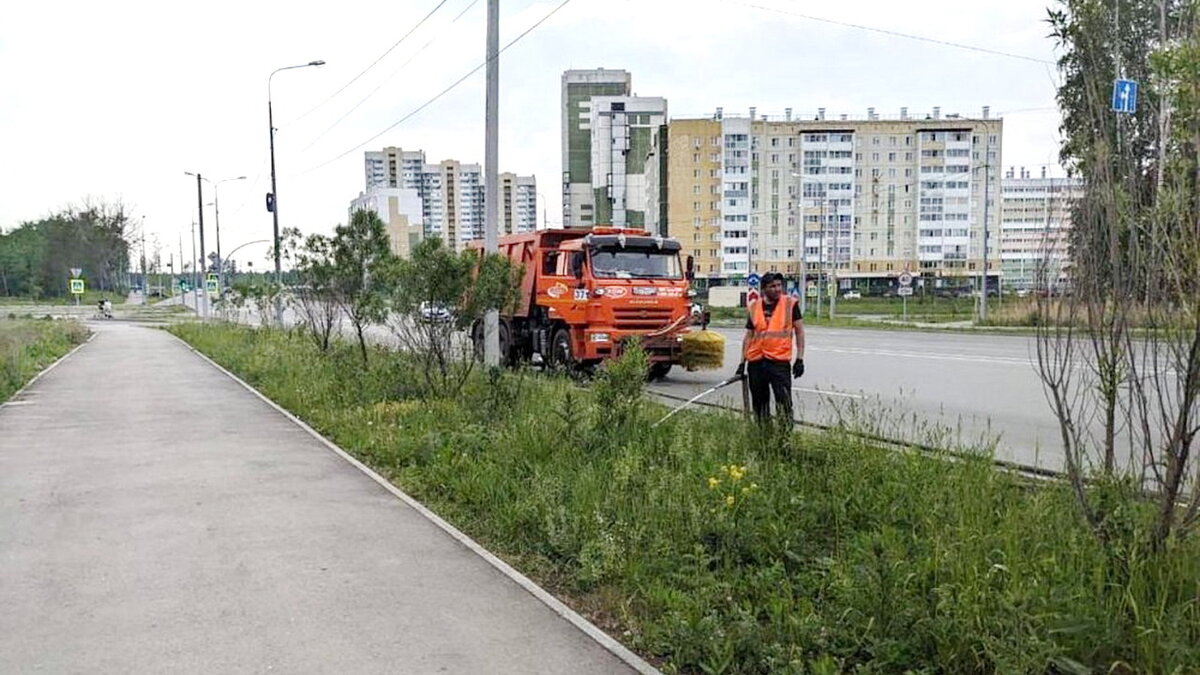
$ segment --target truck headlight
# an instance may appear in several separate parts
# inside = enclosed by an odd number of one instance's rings
[[[610,342],[610,335],[607,333],[591,333],[590,338],[591,342]]]

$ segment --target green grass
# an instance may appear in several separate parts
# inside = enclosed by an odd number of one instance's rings
[[[32,305],[43,306],[72,305],[76,304],[75,296],[33,298],[19,296],[0,296],[0,306],[21,306]],[[114,292],[104,292],[89,290],[79,297],[79,305],[95,307],[100,300],[106,298],[116,305],[125,303],[127,297],[123,294]]]
[[[422,384],[404,356],[378,350],[365,372],[348,346],[322,356],[300,335],[230,326],[189,324],[170,329],[233,371],[668,672],[709,673],[987,673],[1194,672],[1200,661],[1200,547],[1196,540],[1172,541],[1164,551],[1150,552],[1138,544],[1151,519],[1144,506],[1118,487],[1101,488],[1122,507],[1109,525],[1110,543],[1103,547],[1078,518],[1068,489],[1052,483],[1035,487],[993,469],[987,458],[957,462],[880,449],[846,434],[760,430],[733,416],[684,412],[657,429],[650,426],[665,410],[638,397],[640,374],[627,363],[585,390],[565,379],[510,372],[478,375],[456,400],[421,399]]]
[[[5,401],[40,371],[86,339],[89,331],[80,324],[72,321],[43,321],[8,319],[0,318],[0,402]]]

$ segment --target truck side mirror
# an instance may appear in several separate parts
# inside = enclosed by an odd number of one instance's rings
[[[686,257],[685,270],[686,268],[685,276],[688,281],[693,281],[695,276],[694,271],[695,264],[693,256],[689,255]]]
[[[577,251],[572,254],[571,263],[571,270],[573,275],[577,280],[581,281],[583,277],[584,256],[583,252]]]

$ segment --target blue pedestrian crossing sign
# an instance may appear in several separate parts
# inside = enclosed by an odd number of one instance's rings
[[[747,286],[755,288],[759,287],[761,280],[759,274],[755,273],[750,273],[747,277]]]
[[[1130,114],[1135,113],[1136,109],[1138,90],[1138,83],[1132,80],[1118,79],[1114,81],[1111,106],[1112,110],[1119,113]]]

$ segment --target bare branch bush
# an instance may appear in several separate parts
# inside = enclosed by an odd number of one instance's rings
[[[1037,364],[1046,397],[1059,422],[1065,469],[1085,518],[1103,540],[1116,507],[1089,483],[1134,487],[1155,500],[1157,519],[1147,542],[1156,549],[1196,524],[1198,488],[1193,444],[1200,425],[1200,217],[1198,186],[1200,55],[1195,2],[1160,3],[1157,16],[1145,6],[1133,19],[1133,34],[1120,36],[1118,50],[1147,49],[1153,69],[1153,87],[1145,88],[1145,112],[1135,116],[1115,115],[1109,108],[1110,83],[1117,68],[1111,58],[1111,21],[1106,5],[1088,0],[1063,0],[1063,11],[1050,13],[1055,35],[1067,49],[1059,64],[1066,77],[1058,98],[1064,109],[1064,159],[1085,181],[1084,194],[1072,207],[1071,266],[1068,296],[1056,302],[1038,293]],[[1050,269],[1042,269],[1038,284],[1052,284]],[[1168,122],[1167,109],[1175,111],[1174,124]]]

